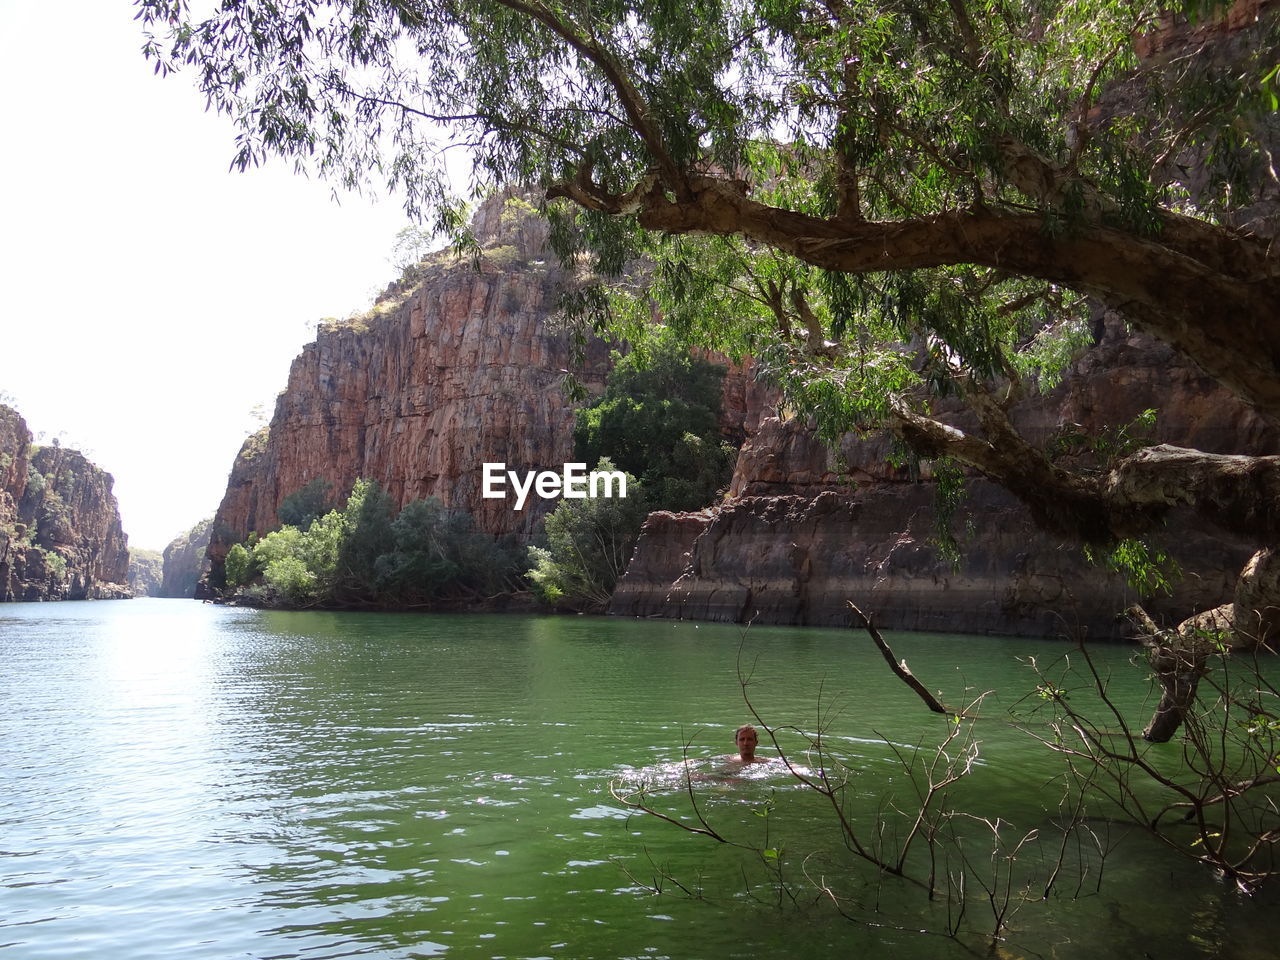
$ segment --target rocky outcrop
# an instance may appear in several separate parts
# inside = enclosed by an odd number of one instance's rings
[[[207,569],[205,560],[214,518],[207,518],[176,538],[163,550],[161,582],[155,595],[170,598],[192,598],[196,595],[198,582]]]
[[[571,358],[569,337],[549,325],[563,279],[560,269],[546,259],[538,233],[500,232],[501,209],[484,208],[475,228],[486,245],[478,268],[443,253],[413,269],[414,284],[393,284],[369,315],[352,321],[322,325],[315,340],[295,360],[266,435],[250,438],[233,465],[227,491],[215,517],[210,560],[217,567],[231,544],[277,527],[280,502],[318,476],[328,483],[337,504],[342,502],[358,478],[379,482],[399,504],[431,496],[472,513],[484,531],[529,535],[546,508],[539,499],[517,512],[508,501],[481,498],[482,463],[505,462],[513,470],[543,470],[571,459],[573,408],[562,387]],[[579,376],[590,388],[602,386],[608,353],[596,344]]]
[[[336,504],[343,501],[357,478],[370,478],[384,487],[398,504],[432,496],[471,513],[483,531],[527,538],[555,502],[532,498],[522,511],[513,510],[513,501],[481,497],[482,464],[498,461],[517,471],[556,469],[572,458],[574,405],[563,388],[568,369],[591,391],[600,391],[610,364],[607,347],[598,341],[587,344],[585,364],[574,364],[570,336],[552,322],[566,278],[545,247],[545,228],[517,198],[499,196],[480,207],[472,227],[483,248],[477,265],[444,252],[426,259],[385,292],[368,316],[322,325],[315,340],[296,358],[267,432],[249,439],[235,461],[224,498],[216,514],[209,552],[215,583],[226,549],[252,532],[276,529],[281,501],[319,476],[328,483]],[[749,420],[758,419],[766,402],[739,368],[725,379],[726,434],[744,434]]]
[[[58,446],[32,447],[30,431],[20,416],[8,407],[0,406],[0,601],[29,600],[128,598],[128,552],[110,476],[76,451]]]
[[[159,596],[163,575],[163,556],[160,552],[130,547],[129,558],[128,584],[134,597]]]
[[[1230,599],[1239,571],[1255,547],[1229,538],[1187,515],[1171,517],[1166,532],[1151,539],[1181,567],[1182,577],[1172,597],[1135,597],[1120,575],[1086,561],[1079,546],[1038,531],[1024,507],[1004,490],[980,477],[971,478],[952,527],[961,542],[962,558],[956,568],[937,549],[935,485],[927,475],[918,479],[888,464],[888,438],[845,436],[838,450],[829,450],[803,422],[768,420],[740,452],[728,503],[693,515],[653,514],[645,524],[632,561],[615,594],[610,611],[623,615],[822,625],[849,624],[848,600],[875,616],[878,625],[891,628],[1051,636],[1083,629],[1093,638],[1117,638],[1124,632],[1114,615],[1138,599],[1171,622]],[[1171,442],[1215,452],[1274,453],[1280,448],[1278,431],[1160,343],[1139,335],[1127,336],[1113,319],[1101,344],[1084,354],[1059,389],[1018,407],[1014,418],[1025,434],[1043,442],[1076,430],[1096,434],[1129,422],[1149,406],[1159,410],[1153,442]]]

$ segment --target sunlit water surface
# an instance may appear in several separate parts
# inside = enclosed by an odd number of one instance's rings
[[[855,949],[898,958],[986,955],[991,904],[971,878],[960,939],[944,936],[954,912],[910,884],[879,876],[844,855],[826,801],[800,788],[776,761],[739,772],[726,762],[736,725],[748,719],[739,670],[755,708],[772,724],[825,731],[830,747],[854,770],[849,815],[873,838],[880,797],[904,805],[911,795],[894,752],[939,739],[947,722],[926,713],[859,632],[719,626],[586,618],[279,613],[220,608],[185,600],[0,605],[0,955],[16,958],[609,957],[847,957]],[[1079,849],[1053,898],[1021,904],[993,955],[1001,957],[1274,957],[1280,929],[1275,896],[1245,897],[1143,838],[1102,826],[1099,834],[1119,846],[1104,860]],[[968,808],[1046,832],[1058,814],[1053,756],[998,717],[1034,684],[1024,659],[1052,662],[1068,649],[1050,642],[891,634],[916,673],[958,703],[966,689],[995,691],[977,728],[982,759],[956,797]],[[609,788],[646,786],[652,805],[678,819],[690,814],[686,772],[709,824],[757,851],[722,844],[626,809]],[[1145,691],[1122,650],[1100,654],[1118,676],[1140,724]],[[850,899],[842,917],[821,894],[823,883]],[[1024,858],[1031,876],[1047,845],[1031,844]]]

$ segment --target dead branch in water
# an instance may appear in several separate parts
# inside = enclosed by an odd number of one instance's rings
[[[946,715],[955,715],[955,711],[949,709],[917,679],[907,666],[905,660],[898,661],[881,634],[876,629],[868,616],[851,601],[847,604],[855,614],[862,619],[866,629],[894,673],[916,693],[931,711]]]

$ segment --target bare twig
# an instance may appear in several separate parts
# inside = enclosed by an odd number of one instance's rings
[[[917,694],[931,711],[946,715],[955,715],[955,711],[949,709],[936,698],[914,675],[907,666],[905,660],[898,661],[882,636],[874,626],[870,618],[853,603],[848,601],[849,608],[863,620],[865,628],[895,674]]]

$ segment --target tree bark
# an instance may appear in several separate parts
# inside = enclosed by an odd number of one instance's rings
[[[1135,605],[1128,612],[1140,629],[1139,638],[1149,651],[1149,662],[1161,687],[1161,697],[1153,716],[1142,734],[1144,740],[1160,743],[1168,742],[1182,726],[1194,706],[1200,678],[1205,675],[1209,658],[1225,654],[1233,644],[1233,605],[1226,604],[1186,619],[1173,630],[1160,630],[1142,608]]]
[[[1275,651],[1280,637],[1280,551],[1267,547],[1255,554],[1246,565],[1237,583],[1233,605],[1233,623],[1237,645]]]
[[[1161,699],[1152,718],[1142,734],[1144,740],[1159,743],[1169,742],[1181,727],[1195,702],[1199,681],[1204,672],[1209,650],[1200,648],[1183,648],[1172,646],[1152,646],[1150,662],[1162,689]]]
[[[1156,524],[1174,506],[1188,506],[1219,528],[1265,543],[1280,541],[1280,456],[1257,457],[1215,454],[1164,444],[1144,448],[1118,461],[1106,475],[1077,474],[1055,465],[1042,450],[1019,436],[996,406],[977,395],[969,398],[983,423],[986,436],[976,436],[897,404],[893,412],[893,427],[922,457],[951,457],[969,465],[1014,494],[1027,505],[1038,525],[1085,543],[1103,544],[1139,536]],[[1272,610],[1267,623],[1280,616],[1280,611]]]
[[[907,665],[905,659],[899,662],[883,637],[873,625],[871,619],[852,602],[848,602],[848,606],[863,622],[866,629],[892,671],[919,697],[932,712],[946,715],[954,713],[932,694],[912,672]]]

